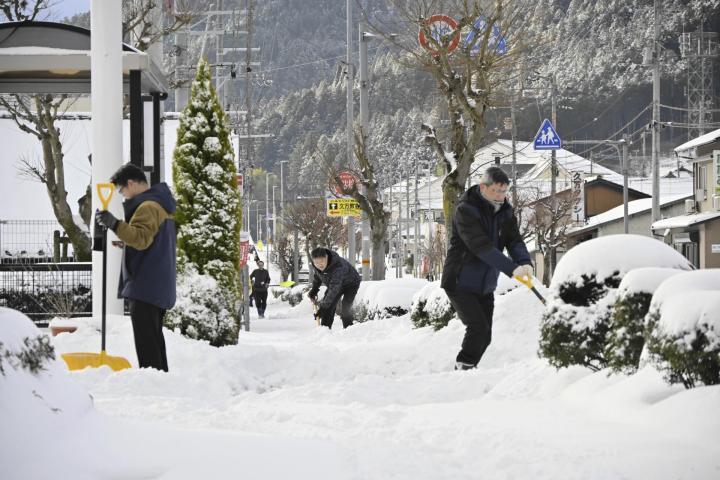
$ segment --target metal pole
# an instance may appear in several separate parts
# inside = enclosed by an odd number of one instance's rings
[[[419,210],[418,187],[418,166],[417,157],[415,157],[414,164],[415,173],[414,178],[414,188],[415,192],[414,205],[414,215],[415,219],[414,224],[414,251],[413,270],[413,274],[416,278],[418,275],[418,266],[419,244]]]
[[[549,263],[550,277],[552,277],[556,263],[555,230],[555,217],[557,208],[556,185],[557,161],[555,148],[551,152],[551,214],[550,237],[552,244],[550,247],[550,259]],[[557,130],[556,105],[556,91],[555,76],[552,74],[551,81],[551,114],[553,127]]]
[[[402,240],[402,228],[403,224],[402,213],[402,203],[401,192],[398,195],[398,210],[397,239],[397,247],[396,270],[396,278],[402,278],[402,263],[404,260],[405,251]]]
[[[518,203],[517,190],[517,175],[516,152],[516,139],[517,133],[515,115],[515,108],[514,91],[511,97],[511,130],[512,152],[512,203],[513,207],[517,207]]]
[[[346,85],[347,93],[346,105],[347,123],[346,127],[347,141],[347,165],[350,166],[353,162],[354,139],[353,122],[354,117],[353,108],[353,77],[352,54],[352,0],[346,0],[346,7]],[[348,255],[351,265],[355,268],[356,253],[355,236],[355,221],[354,217],[347,217],[348,243]]]
[[[276,210],[275,191],[278,185],[272,186],[272,236],[273,244],[277,239],[277,221]]]
[[[652,139],[651,143],[652,151],[652,222],[658,221],[660,217],[659,198],[660,194],[659,189],[659,175],[660,125],[660,50],[659,46],[660,36],[660,27],[659,4],[658,0],[654,0],[654,13],[655,17],[654,26],[653,51],[654,52],[653,69],[653,93],[652,116]]]
[[[428,193],[427,219],[428,237],[427,251],[428,263],[428,274],[431,274],[431,270],[433,266],[431,264],[431,257],[430,250],[432,247],[433,231],[432,233],[433,222],[433,218],[431,204],[431,186],[430,165],[428,165],[427,171]]]
[[[625,234],[629,233],[628,202],[629,200],[628,189],[628,158],[629,136],[626,134],[623,135],[622,156],[623,191],[624,219],[624,232]]]
[[[265,244],[266,254],[266,263],[268,269],[270,265],[269,256],[270,239],[269,214],[269,172],[266,172],[266,177],[265,216],[265,224],[266,240]]]
[[[298,231],[297,226],[294,226],[294,244],[293,249],[294,247],[293,256],[293,281],[299,282],[299,246]]]
[[[359,29],[359,57],[360,117],[361,133],[363,141],[367,138],[369,125],[368,86],[367,63],[367,36],[364,31],[364,24],[360,22]],[[362,247],[361,245],[362,257],[361,261],[362,267],[362,278],[365,280],[370,279],[370,238],[369,219],[366,213],[363,212],[361,229],[362,233]],[[367,194],[366,188],[363,188],[363,194]],[[373,272],[373,274],[379,274],[379,272]]]
[[[409,254],[409,234],[411,217],[410,214],[410,190],[409,186],[410,182],[409,171],[406,173],[404,181],[405,181],[406,205],[406,214],[405,221],[403,227],[403,233],[406,237],[405,242],[404,241],[405,247],[403,253],[406,256],[406,250]]]
[[[284,217],[284,173],[283,164],[289,162],[286,160],[280,162],[280,207],[281,217],[285,218]],[[281,232],[284,226],[281,220],[278,231]],[[282,235],[279,232],[278,235]]]

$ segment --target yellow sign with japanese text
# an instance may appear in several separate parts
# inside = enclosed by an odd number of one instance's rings
[[[326,215],[329,217],[360,217],[361,215],[360,205],[357,201],[351,198],[326,198],[327,208]]]

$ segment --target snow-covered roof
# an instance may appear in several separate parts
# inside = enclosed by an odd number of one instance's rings
[[[624,205],[620,205],[600,214],[591,217],[587,220],[586,224],[575,228],[568,229],[568,234],[578,233],[597,228],[598,226],[624,218]],[[652,207],[652,198],[644,198],[628,202],[628,215],[630,216],[645,212],[651,211]],[[682,201],[692,196],[684,193],[683,194],[661,198],[660,207],[665,206]]]
[[[720,218],[720,212],[707,212],[703,213],[699,213],[668,218],[660,220],[652,224],[651,229],[654,230],[659,230],[677,228],[683,228],[712,220],[716,218]]]
[[[687,142],[682,144],[674,149],[674,152],[679,153],[685,151],[704,145],[708,144],[720,139],[720,128],[711,132],[707,133]]]

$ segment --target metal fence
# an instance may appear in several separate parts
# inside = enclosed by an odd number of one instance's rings
[[[73,261],[72,246],[59,223],[54,220],[0,220],[0,264],[22,264],[57,261]]]
[[[0,264],[0,305],[15,309],[27,315],[40,326],[47,326],[48,320],[56,316],[86,316],[92,314],[92,262],[74,262],[72,263],[50,263]]]

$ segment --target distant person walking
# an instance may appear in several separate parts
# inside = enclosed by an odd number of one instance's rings
[[[441,285],[466,329],[461,349],[456,358],[455,370],[465,370],[475,368],[491,342],[491,336],[494,306],[494,293],[500,271],[511,277],[532,277],[533,271],[528,251],[520,233],[513,209],[506,199],[507,190],[510,182],[507,175],[499,167],[489,167],[477,185],[473,186],[464,193],[457,205],[452,225],[450,244],[442,276]],[[506,248],[512,259],[501,253]]]
[[[257,260],[257,268],[251,273],[250,278],[252,281],[252,289],[255,302],[259,317],[263,319],[266,308],[268,292],[268,288],[271,279],[268,271],[264,267],[264,262]]]
[[[311,252],[311,259],[316,272],[311,290],[308,295],[313,302],[317,302],[317,297],[321,284],[327,287],[323,298],[319,303],[319,309],[318,313],[321,319],[321,325],[331,329],[338,303],[342,300],[341,315],[344,329],[351,326],[353,322],[352,306],[361,281],[360,275],[350,263],[336,253],[326,248],[318,247]]]
[[[175,211],[176,203],[166,183],[159,183],[150,187],[141,168],[131,164],[125,164],[111,177],[111,181],[124,198],[124,220],[119,220],[108,211],[97,212],[97,222],[115,232],[124,244],[118,297],[128,299],[139,368],[147,367],[168,371],[166,348],[162,329],[165,312],[174,306],[176,298],[176,230],[172,215]]]

